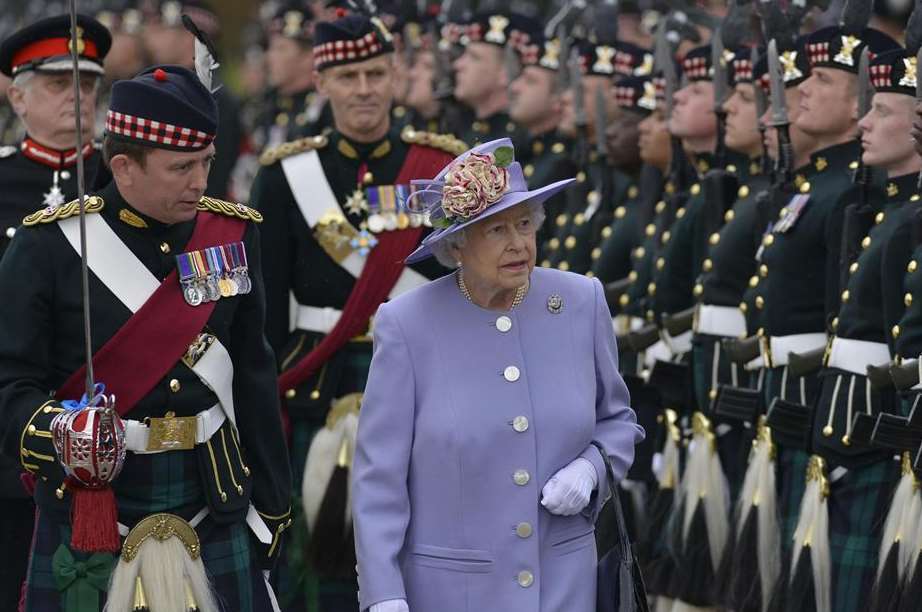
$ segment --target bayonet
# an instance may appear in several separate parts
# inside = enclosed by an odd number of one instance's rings
[[[858,75],[858,115],[859,119],[864,117],[870,109],[872,96],[869,69],[869,50],[866,45],[862,51],[859,62]]]
[[[778,140],[778,150],[776,164],[776,180],[785,185],[790,181],[793,170],[793,150],[790,138],[789,126],[790,122],[787,111],[784,78],[779,58],[776,39],[772,39],[769,43],[767,53],[767,62],[770,85],[770,95],[772,118],[770,125],[776,129]]]
[[[595,117],[595,147],[600,159],[605,159],[607,155],[605,134],[607,122],[606,103],[605,97],[606,93],[602,87],[598,87],[595,91],[594,109]]]
[[[565,27],[561,24],[557,30],[557,39],[559,43],[559,51],[558,56],[560,64],[557,73],[557,92],[563,92],[567,90],[569,86],[569,67],[568,63],[571,52],[570,42]]]
[[[725,140],[726,122],[726,113],[723,106],[728,96],[727,67],[724,55],[724,48],[719,26],[714,32],[711,39],[712,78],[714,97],[714,111],[717,121],[717,134],[715,156],[715,166],[722,169],[726,156]]]
[[[508,82],[510,83],[518,77],[522,70],[522,65],[517,51],[512,44],[507,43],[504,48],[504,65],[507,75]]]
[[[585,104],[583,92],[581,65],[579,53],[574,49],[568,64],[570,79],[570,85],[573,92],[575,123],[578,130],[585,130],[587,122],[585,110]]]

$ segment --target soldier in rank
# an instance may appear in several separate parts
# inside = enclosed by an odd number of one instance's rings
[[[83,152],[76,152],[76,132],[73,119],[73,85],[71,62],[67,55],[70,32],[70,16],[62,15],[41,20],[14,33],[0,45],[0,71],[13,80],[6,94],[12,108],[25,128],[26,136],[19,144],[0,147],[0,183],[4,187],[0,196],[0,256],[7,247],[22,219],[37,204],[56,208],[76,196],[77,182],[76,166],[78,157],[83,156],[86,185],[90,188],[105,186],[110,177],[101,160],[98,144],[94,144],[96,101],[104,60],[111,45],[111,34],[97,20],[84,16],[79,16],[83,44],[80,59]]]
[[[465,36],[460,39],[465,48],[453,65],[455,78],[454,87],[454,98],[471,109],[475,119],[458,134],[461,140],[472,146],[503,137],[517,137],[517,125],[510,118],[508,112],[509,101],[508,94],[509,76],[504,62],[506,46],[510,44],[515,48],[526,39],[527,33],[533,29],[532,25],[523,23],[524,17],[500,12],[476,13],[464,27]]]
[[[392,126],[389,113],[393,96],[391,35],[378,18],[355,14],[315,27],[315,58],[317,90],[329,98],[336,126],[329,136],[305,138],[266,151],[254,187],[254,202],[266,216],[268,239],[264,242],[263,255],[267,271],[268,335],[282,371],[280,386],[291,423],[292,466],[295,474],[296,498],[303,494],[303,514],[296,524],[302,538],[310,533],[311,571],[300,565],[301,551],[291,559],[287,586],[283,586],[283,606],[305,598],[301,589],[320,576],[320,605],[322,610],[356,610],[353,544],[343,512],[336,511],[337,503],[345,503],[345,491],[330,484],[341,450],[348,458],[353,448],[355,416],[370,364],[369,319],[381,302],[445,272],[435,264],[405,267],[400,263],[418,244],[426,229],[421,218],[406,209],[410,179],[431,178],[465,147],[454,138]],[[298,304],[290,312],[290,294]]]
[[[86,201],[91,347],[97,385],[81,400],[86,377],[78,202],[42,208],[27,217],[0,264],[0,291],[22,298],[7,305],[0,326],[0,412],[3,416],[3,452],[34,477],[34,497],[39,508],[23,610],[75,609],[84,612],[136,608],[218,610],[217,596],[228,609],[270,612],[274,598],[263,573],[274,565],[289,518],[290,477],[278,409],[273,358],[264,333],[265,313],[256,212],[246,206],[203,197],[214,150],[217,109],[211,93],[193,72],[178,66],[160,66],[114,86],[102,149],[115,180]]]
[[[558,39],[545,40],[539,29],[531,33],[528,44],[519,49],[523,72],[510,84],[510,117],[527,132],[530,144],[523,152],[520,159],[525,177],[531,187],[543,185],[574,176],[576,172],[571,155],[573,140],[556,131],[562,117],[562,92],[560,88],[560,70],[567,70],[565,59],[560,57],[561,45]],[[565,196],[561,194],[550,199],[544,204],[548,219],[554,219],[562,212],[566,202]],[[546,224],[538,231],[537,240],[539,245],[543,243],[552,224]]]

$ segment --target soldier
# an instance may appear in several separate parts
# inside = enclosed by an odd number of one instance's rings
[[[11,35],[0,47],[0,72],[13,79],[7,94],[11,105],[25,127],[27,135],[18,146],[6,146],[0,149],[0,182],[4,186],[0,197],[0,253],[8,245],[23,217],[38,204],[60,206],[76,195],[76,134],[72,115],[73,89],[70,64],[66,57],[70,24],[69,17],[63,15],[39,21]],[[92,142],[96,101],[103,61],[111,46],[111,35],[101,24],[92,18],[80,16],[84,45],[80,61],[83,122],[85,180],[89,187],[105,185],[109,178],[108,172],[103,168],[97,146]]]
[[[562,99],[560,71],[566,71],[565,58],[561,58],[561,41],[555,38],[546,41],[539,31],[531,33],[529,43],[519,50],[523,67],[521,74],[509,86],[510,104],[510,117],[527,132],[530,146],[523,150],[520,160],[525,177],[531,187],[543,185],[574,176],[576,172],[571,155],[573,140],[558,133],[556,129],[562,118]],[[555,219],[562,212],[566,202],[566,197],[562,194],[549,199],[544,205],[548,219]],[[547,239],[552,224],[546,224],[538,231],[537,244],[541,244]]]
[[[183,14],[188,15],[199,29],[212,39],[216,38],[220,30],[220,24],[217,17],[206,0],[145,0],[143,38],[147,52],[153,62],[161,64],[172,64],[192,67],[194,43],[194,37],[183,25],[181,18]],[[217,153],[215,164],[209,175],[208,195],[224,199],[229,193],[232,175],[245,140],[240,114],[239,103],[226,87],[222,87],[215,95],[220,111],[220,135],[216,143]]]
[[[0,265],[0,286],[5,296],[15,292],[23,298],[7,305],[0,326],[0,412],[3,416],[3,450],[35,478],[35,497],[39,510],[25,595],[25,610],[59,609],[79,599],[79,610],[126,609],[140,601],[177,610],[176,598],[205,611],[218,609],[207,586],[208,577],[226,606],[235,610],[271,611],[273,597],[261,571],[272,567],[288,524],[290,478],[278,410],[273,359],[264,334],[265,314],[257,223],[262,217],[248,207],[203,197],[214,149],[217,109],[211,94],[193,72],[177,66],[161,66],[114,85],[103,148],[115,180],[86,201],[91,342],[94,372],[101,383],[82,403],[66,403],[82,393],[85,379],[78,202],[40,209],[26,218]],[[115,408],[126,433],[103,438],[107,419],[98,402]],[[181,543],[168,550],[144,544],[152,533],[177,536]],[[90,476],[112,482],[111,489],[93,490],[82,486]],[[128,542],[110,585],[109,578],[121,547],[118,519]],[[82,422],[98,423],[82,433]],[[170,567],[182,568],[176,581]]]
[[[392,126],[389,113],[393,96],[391,35],[378,18],[355,14],[315,28],[315,81],[320,92],[329,98],[337,128],[327,136],[300,139],[265,152],[254,187],[254,201],[264,213],[268,223],[263,253],[267,274],[268,335],[282,370],[280,385],[291,421],[292,464],[300,498],[303,472],[304,513],[295,524],[301,539],[310,534],[310,558],[304,560],[300,550],[292,553],[283,582],[283,606],[303,600],[308,562],[321,577],[319,598],[323,610],[355,610],[357,601],[351,533],[344,521],[345,490],[328,483],[345,481],[331,477],[342,449],[345,468],[354,440],[355,417],[372,351],[366,335],[371,314],[384,299],[444,273],[438,264],[404,267],[400,262],[416,247],[424,230],[418,217],[407,214],[404,204],[410,179],[432,177],[465,147],[453,138]],[[290,295],[298,305],[290,312]]]
[[[437,63],[439,59],[436,55],[434,35],[430,33],[419,32],[417,37],[407,39],[406,44],[414,45],[413,59],[408,69],[408,79],[406,103],[410,110],[409,124],[418,130],[434,132],[438,130],[442,114],[443,105],[436,95],[437,81]]]
[[[514,48],[523,41],[531,27],[522,27],[521,18],[507,14],[487,12],[475,15],[465,28],[466,40],[463,52],[453,65],[455,76],[454,97],[473,111],[475,119],[468,129],[459,134],[460,139],[473,146],[502,137],[515,136],[517,129],[508,114],[508,92],[509,78],[504,61],[506,44],[512,44]]]
[[[776,423],[795,434],[793,440],[801,440],[800,450],[807,451],[808,443],[815,453],[830,445],[841,448],[843,437],[850,431],[843,411],[833,425],[828,409],[821,409],[812,419],[810,406],[816,401],[821,381],[807,368],[794,368],[788,355],[814,351],[821,356],[827,340],[826,330],[840,308],[839,256],[841,243],[843,211],[852,200],[849,168],[857,166],[857,70],[863,48],[875,54],[897,47],[892,39],[857,22],[840,26],[821,29],[807,37],[806,50],[812,74],[799,86],[801,97],[796,126],[816,138],[817,149],[811,156],[814,174],[800,185],[799,194],[791,199],[762,241],[758,257],[760,268],[755,305],[760,312],[766,371],[765,387],[767,404],[771,406],[768,418],[773,430]],[[795,533],[793,522],[803,493],[795,475],[785,474],[782,466],[782,479],[789,490],[782,493],[780,513],[782,520],[782,542],[790,542]],[[807,476],[816,488],[826,477],[821,460],[811,459]],[[792,581],[799,573],[809,585],[810,547],[800,568],[795,567],[796,553],[791,560]],[[830,585],[816,584],[817,594],[828,597]],[[806,595],[802,592],[792,592],[790,601],[797,602]],[[847,477],[838,483],[843,487],[857,486]],[[792,471],[804,473],[803,466],[792,466]],[[816,429],[810,442],[811,421]],[[840,600],[840,604],[851,610],[851,604]],[[782,587],[791,584],[782,575]],[[844,11],[847,20],[856,16]],[[848,596],[856,605],[859,598]],[[795,552],[801,550],[794,540]]]

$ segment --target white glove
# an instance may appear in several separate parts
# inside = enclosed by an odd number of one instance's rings
[[[563,468],[550,478],[543,488],[541,504],[552,514],[563,516],[570,516],[581,512],[589,503],[592,491],[596,488],[598,479],[595,468],[591,462],[584,458],[579,457]]]
[[[402,599],[391,599],[393,600],[388,600],[374,604],[369,608],[369,612],[409,612],[409,609],[406,600]]]

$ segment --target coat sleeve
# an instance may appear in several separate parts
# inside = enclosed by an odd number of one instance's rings
[[[358,563],[360,609],[365,610],[373,604],[391,599],[405,599],[405,588],[399,562],[410,517],[408,477],[414,430],[415,396],[415,374],[408,346],[401,329],[389,306],[385,304],[380,307],[374,321],[374,350],[360,415],[353,469],[352,493],[356,550]]]
[[[645,438],[645,431],[636,423],[636,415],[630,407],[630,396],[618,369],[618,350],[602,285],[597,279],[593,279],[594,301],[596,396],[596,424],[593,440],[604,448],[609,456],[616,483],[621,481],[634,461],[634,446]],[[595,466],[599,483],[596,495],[588,510],[593,518],[609,495],[605,463],[595,444],[590,446],[580,455]]]

